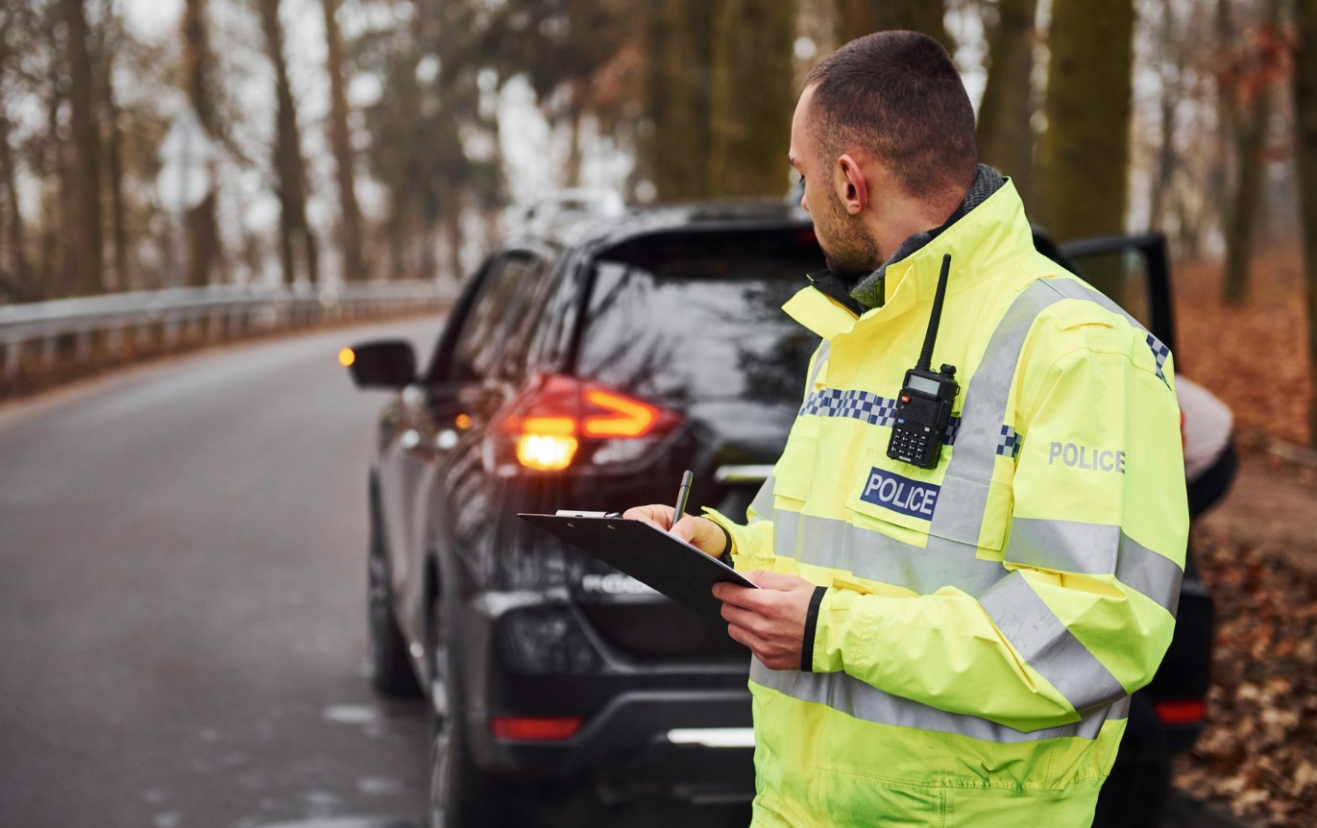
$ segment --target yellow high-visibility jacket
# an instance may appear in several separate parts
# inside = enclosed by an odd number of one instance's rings
[[[1112,301],[1035,251],[1021,202],[1010,182],[912,256],[886,269],[886,304],[858,316],[811,285],[783,306],[791,316],[824,339],[811,362],[804,402],[775,470],[752,504],[746,526],[706,509],[732,536],[735,567],[797,574],[817,585],[801,669],[776,671],[752,662],[757,784],[753,825],[762,828],[822,826],[1090,826],[1099,789],[1112,766],[1127,719],[1130,694],[1150,681],[1171,640],[1189,529],[1172,360],[1166,348]],[[933,365],[953,364],[961,387],[940,463],[930,471],[889,459],[886,450],[904,373],[917,362],[944,253],[954,257]]]

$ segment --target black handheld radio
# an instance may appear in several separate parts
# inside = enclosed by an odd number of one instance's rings
[[[931,370],[932,355],[940,320],[948,280],[951,257],[948,253],[943,259],[926,336],[916,367],[907,371],[895,411],[895,419],[887,451],[887,457],[927,469],[937,466],[949,421],[953,402],[959,391],[959,385],[954,379],[956,367],[944,364],[938,374]]]

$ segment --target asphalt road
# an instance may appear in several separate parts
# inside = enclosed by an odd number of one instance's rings
[[[440,321],[430,319],[231,347],[140,368],[0,408],[0,828],[147,826],[151,828],[409,828],[421,824],[428,770],[421,705],[382,705],[372,697],[364,673],[365,476],[370,425],[383,397],[355,392],[335,356],[341,345],[375,336],[404,336],[428,351]],[[1203,828],[1230,824],[1180,803],[1175,828]]]
[[[77,826],[379,828],[417,824],[424,805],[427,767],[424,723],[420,704],[388,707],[375,703],[364,675],[365,501],[369,427],[382,396],[357,393],[335,357],[341,345],[376,335],[405,336],[429,349],[440,321],[432,319],[233,347],[144,367],[41,399],[0,406],[0,827]]]

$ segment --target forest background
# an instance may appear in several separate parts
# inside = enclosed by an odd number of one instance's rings
[[[813,63],[850,38],[886,27],[928,32],[951,50],[978,111],[981,158],[1014,178],[1034,218],[1060,240],[1151,229],[1167,233],[1177,268],[1181,369],[1232,403],[1243,426],[1298,444],[1317,440],[1312,388],[1317,310],[1317,3],[1299,0],[359,0],[0,0],[0,303],[183,285],[461,278],[537,199],[563,186],[610,189],[639,204],[698,199],[782,198],[792,183],[785,159],[791,113],[801,80]]]

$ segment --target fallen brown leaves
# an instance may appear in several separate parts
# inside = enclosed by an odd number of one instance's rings
[[[1317,826],[1317,575],[1292,563],[1280,550],[1214,530],[1196,530],[1194,548],[1203,578],[1217,602],[1217,629],[1208,725],[1194,751],[1177,763],[1175,784],[1191,796],[1221,802],[1238,815],[1268,826]]]
[[[1287,248],[1266,253],[1253,263],[1250,297],[1243,307],[1224,307],[1220,300],[1220,262],[1176,263],[1173,277],[1177,331],[1176,370],[1195,380],[1231,406],[1239,430],[1255,429],[1295,444],[1308,445],[1308,408],[1313,391],[1307,351],[1307,331],[1301,263],[1297,249]]]

